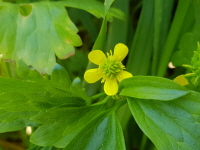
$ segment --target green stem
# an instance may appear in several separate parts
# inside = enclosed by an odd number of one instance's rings
[[[105,98],[105,99],[99,102],[92,105],[92,106],[104,104],[112,97],[108,96]]]
[[[143,133],[142,142],[141,140],[140,150],[145,150],[148,140],[147,136],[144,134]]]
[[[187,77],[191,77],[196,75],[196,73],[187,73],[189,74],[185,74],[182,76]]]
[[[163,50],[158,68],[158,76],[164,76],[166,71],[167,66],[170,59],[171,55],[173,51],[178,38],[178,36],[180,32],[182,25],[183,27],[183,22],[185,17],[187,13],[187,11],[190,5],[191,0],[179,0],[178,6],[176,11],[175,16],[172,23],[167,39]]]
[[[92,102],[97,99],[101,97],[107,95],[103,92],[98,94],[97,94],[93,96],[92,95],[91,102]]]

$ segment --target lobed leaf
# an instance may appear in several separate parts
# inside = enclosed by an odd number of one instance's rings
[[[87,150],[91,149],[98,150],[96,149],[108,150],[106,149],[115,150],[121,150],[125,149],[122,131],[119,123],[114,113],[115,112],[104,111],[104,106],[89,106],[91,107],[73,108],[63,108],[51,110],[44,112],[33,118],[37,123],[43,123],[44,125],[40,127],[35,131],[31,137],[31,142],[38,145],[43,146],[51,145],[64,148],[64,150],[68,150],[87,149]],[[46,119],[46,121],[43,120],[44,116]]]
[[[39,114],[33,118],[31,119],[38,123],[43,125],[36,130],[31,137],[31,142],[32,142],[37,145],[44,146],[54,145],[58,147],[65,147],[72,139],[70,138],[74,138],[79,130],[84,127],[87,123],[88,122],[98,115],[103,109],[103,108],[98,106],[96,107],[89,107],[73,108],[58,108],[52,109],[48,111],[44,111]],[[44,117],[46,118],[44,122]]]
[[[128,104],[133,116],[140,127],[143,131],[152,141],[159,150],[175,150],[179,149],[190,150],[200,149],[200,141],[199,143],[200,135],[200,99],[199,101],[200,94],[196,92],[192,91],[191,93],[172,101],[157,101],[141,100],[133,98],[128,97]]]
[[[0,78],[0,132],[16,131],[28,126],[34,126],[38,127],[31,137],[31,141],[35,144],[41,146],[54,146],[66,149],[97,149],[108,150],[106,149],[115,150],[125,150],[124,141],[122,131],[113,109],[105,110],[105,106],[103,105],[86,106],[86,102],[75,94],[69,90],[52,82],[44,80],[40,80],[39,82]],[[84,134],[86,130],[88,134]]]
[[[31,65],[42,73],[46,73],[51,74],[51,73],[56,62],[55,55],[60,59],[64,59],[74,54],[74,46],[80,46],[82,43],[80,38],[77,34],[78,30],[72,22],[69,17],[63,5],[55,3],[45,2],[37,2],[39,3],[22,4],[18,4],[0,3],[0,21],[2,22],[0,25],[0,53],[3,54],[3,58],[8,59],[18,60],[22,58],[26,64]]]
[[[86,106],[86,101],[81,98],[77,96],[69,90],[64,90],[56,84],[56,85],[49,81],[41,80],[38,82],[18,80],[14,79],[10,79],[0,78],[0,104],[1,102],[0,111],[0,122],[1,132],[13,131],[21,129],[28,125],[35,124],[35,122],[30,120],[30,118],[36,115],[41,111],[55,108],[56,107],[77,107]]]
[[[159,77],[149,76],[134,76],[134,77],[122,80],[119,85],[120,95],[125,96],[142,99],[146,99],[163,100],[165,101],[172,100],[185,95],[189,93],[189,92],[187,89],[180,85],[176,83],[171,80]]]
[[[30,117],[37,114],[37,112],[31,111],[15,112],[4,111],[4,112],[0,114],[0,133],[6,132],[15,131],[22,129],[27,126],[35,126],[38,124],[33,123],[30,119]]]
[[[78,30],[77,28],[70,19],[65,8],[65,6],[77,8],[85,10],[100,17],[105,17],[103,4],[97,1],[91,0],[84,1],[80,0],[67,0],[69,1],[53,2],[40,2],[24,4],[20,4],[0,3],[0,52],[3,56],[4,59],[12,59],[17,61],[22,58],[24,62],[40,72],[43,73],[51,74],[54,67],[56,63],[56,56],[60,59],[65,59],[73,55],[75,51],[74,46],[81,46],[82,42],[78,34],[77,35]],[[116,9],[112,9],[110,15],[109,15],[111,19],[113,15],[114,16],[119,18],[123,18],[123,13]]]
[[[100,150],[98,149],[105,150],[125,150],[125,146],[124,142],[123,135],[120,123],[118,121],[114,112],[113,112],[105,115],[103,115],[97,118],[88,124],[71,142],[68,146],[63,149],[65,150],[69,150],[67,149],[74,150],[80,149],[91,150]]]

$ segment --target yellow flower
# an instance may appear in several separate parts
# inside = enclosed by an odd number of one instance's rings
[[[104,86],[104,90],[107,95],[115,95],[118,91],[118,83],[122,81],[123,79],[127,78],[132,77],[132,74],[126,71],[124,71],[125,67],[121,62],[126,56],[128,54],[128,50],[127,46],[121,43],[120,43],[116,45],[114,49],[114,53],[113,55],[111,50],[109,55],[109,53],[107,53],[107,58],[106,55],[100,50],[94,50],[89,53],[88,57],[91,62],[97,65],[99,65],[99,67],[95,69],[90,69],[86,71],[84,75],[84,79],[89,83],[93,83],[103,78],[101,82],[101,83],[105,82]]]

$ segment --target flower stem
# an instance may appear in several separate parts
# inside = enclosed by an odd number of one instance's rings
[[[105,99],[97,103],[93,104],[93,107],[95,105],[99,105],[104,104],[112,97],[108,96],[105,98]]]
[[[103,92],[98,94],[97,94],[93,96],[92,95],[91,102],[92,102],[97,99],[101,97],[107,95]]]

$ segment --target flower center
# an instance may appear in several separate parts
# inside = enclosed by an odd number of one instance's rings
[[[118,73],[122,70],[125,69],[125,66],[121,64],[123,63],[117,61],[112,58],[108,58],[105,63],[101,64],[100,67],[102,70],[106,78],[115,78],[117,74]]]

